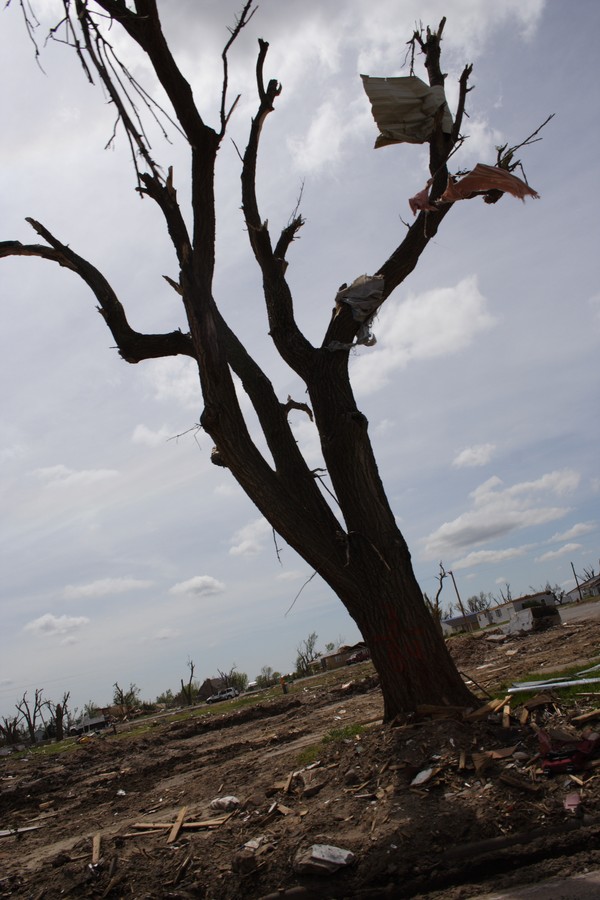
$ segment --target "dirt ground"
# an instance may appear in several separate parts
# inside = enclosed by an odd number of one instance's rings
[[[572,774],[541,774],[539,728],[556,741],[583,738],[586,726],[571,720],[596,708],[597,698],[585,693],[563,702],[559,692],[531,710],[525,723],[518,695],[513,696],[509,716],[504,708],[471,721],[458,709],[450,718],[422,717],[390,727],[381,724],[382,702],[370,663],[339,670],[326,686],[307,680],[295,684],[290,692],[234,712],[226,702],[217,713],[185,719],[157,718],[146,728],[93,737],[69,752],[9,756],[0,759],[0,897],[46,898],[300,898],[389,897],[455,900],[600,866],[600,770],[592,760]],[[497,695],[503,685],[533,671],[586,662],[600,656],[600,621],[569,622],[543,633],[494,642],[483,636],[453,638],[451,647],[461,673],[476,682],[478,696]],[[315,844],[341,848],[341,866],[334,872],[314,868]],[[211,808],[211,800],[233,796],[240,802],[231,811]]]

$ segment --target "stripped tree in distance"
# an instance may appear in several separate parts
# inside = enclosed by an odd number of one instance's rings
[[[253,0],[246,1],[221,56],[223,75],[220,96],[213,98],[214,120],[205,119],[163,33],[157,0],[95,0],[63,0],[62,20],[56,35],[74,47],[88,78],[101,81],[132,147],[138,191],[157,205],[165,220],[165,237],[175,249],[180,273],[169,281],[183,305],[189,330],[150,335],[135,331],[128,322],[125,309],[106,277],[72,248],[74,235],[66,235],[63,242],[41,223],[27,219],[44,243],[26,245],[12,240],[0,245],[0,256],[36,256],[58,263],[78,275],[89,286],[124,361],[133,364],[154,358],[184,355],[196,361],[204,407],[199,422],[215,443],[212,460],[227,469],[275,530],[336,593],[364,636],[380,679],[387,721],[424,703],[467,704],[473,701],[426,606],[412,567],[410,553],[384,490],[370,440],[367,417],[357,407],[349,375],[349,353],[357,341],[367,341],[368,321],[412,271],[456,201],[479,195],[491,204],[519,184],[520,196],[535,193],[511,172],[520,164],[513,154],[521,145],[500,148],[495,166],[479,166],[458,183],[448,172],[449,157],[462,144],[461,127],[472,66],[465,66],[459,80],[459,99],[453,118],[446,103],[439,51],[445,19],[435,31],[415,32],[412,37],[411,79],[416,58],[421,52],[428,84],[421,81],[430,110],[420,137],[411,141],[428,144],[430,181],[411,203],[416,218],[398,245],[389,244],[374,275],[323,295],[323,307],[335,306],[319,347],[312,344],[298,327],[286,273],[288,252],[305,221],[297,212],[276,235],[261,212],[255,184],[262,129],[283,88],[275,78],[264,80],[269,43],[259,40],[255,73],[257,101],[245,151],[240,155],[241,203],[251,249],[260,270],[270,335],[278,354],[305,386],[308,403],[279,399],[270,380],[225,319],[214,295],[216,218],[214,176],[218,153],[236,102],[228,98],[228,56],[256,8]],[[189,145],[191,173],[191,213],[179,206],[172,168],[156,164],[140,122],[140,101],[147,97],[134,80],[122,77],[109,40],[109,29],[122,29],[147,57],[170,103],[171,114]],[[321,476],[306,463],[287,420],[290,409],[304,409],[317,428],[331,489],[324,490]],[[233,384],[237,375],[258,419],[271,457],[264,456],[252,438]],[[210,98],[202,97],[202,109],[210,109]],[[371,97],[376,120],[377,100]]]

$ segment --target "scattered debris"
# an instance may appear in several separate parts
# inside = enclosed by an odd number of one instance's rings
[[[383,77],[376,77],[361,75],[365,91],[371,104],[373,117],[380,132],[375,143],[375,148],[403,142],[417,144],[426,143],[434,132],[438,110],[442,112],[441,125],[442,131],[448,134],[452,131],[453,119],[446,102],[443,85],[430,86],[417,76]]]
[[[456,182],[450,176],[446,189],[440,198],[442,202],[454,202],[460,200],[469,199],[475,196],[492,192],[508,193],[524,201],[525,197],[529,196],[539,200],[539,194],[521,179],[504,169],[498,167],[479,163],[468,173]],[[486,202],[495,202],[498,198],[485,196]]]
[[[219,809],[229,811],[236,809],[240,806],[240,802],[238,798],[232,795],[214,799],[210,803],[210,808],[217,810]]]
[[[420,786],[428,783],[443,769],[439,766],[425,769],[420,772],[414,777],[410,783],[410,787]]]
[[[298,852],[294,861],[294,871],[299,874],[330,874],[353,863],[355,858],[354,854],[350,851],[330,845],[315,844],[310,849]]]

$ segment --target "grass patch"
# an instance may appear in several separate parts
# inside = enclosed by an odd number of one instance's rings
[[[364,730],[364,726],[357,724],[349,724],[349,725],[332,729],[322,738],[322,744],[337,743],[351,739],[362,733]]]
[[[600,658],[596,657],[586,663],[549,671],[542,672],[538,671],[524,676],[519,679],[519,683],[544,681],[549,682],[554,681],[576,679],[579,675],[582,679],[600,677],[600,669],[596,672],[591,672],[586,675],[580,676],[581,672],[600,663]],[[600,695],[600,682],[595,684],[578,684],[563,688],[553,688],[550,692],[556,692],[561,700],[567,700],[576,699],[581,692]],[[524,691],[510,695],[520,704],[523,704],[537,694],[544,692],[544,687],[540,685],[532,686],[531,691]],[[503,684],[502,689],[499,693],[507,693],[509,688],[516,682],[512,681]]]
[[[321,745],[313,745],[303,749],[298,756],[298,763],[300,767],[308,766],[317,761],[321,753]]]
[[[324,735],[319,744],[309,746],[301,751],[298,758],[299,765],[304,766],[309,765],[317,761],[322,753],[324,748],[332,744],[339,744],[354,739],[364,731],[364,726],[357,724],[350,724],[348,725],[332,729]]]

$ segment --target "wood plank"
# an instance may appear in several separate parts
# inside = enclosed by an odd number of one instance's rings
[[[584,723],[600,717],[600,709],[596,709],[586,713],[582,714],[571,719],[571,723],[576,724],[582,724]]]
[[[511,709],[510,704],[503,705],[503,710],[502,727],[506,729],[510,727],[510,721]]]
[[[533,782],[527,781],[522,778],[513,776],[508,773],[504,772],[499,776],[499,780],[505,784],[535,794],[539,793],[541,789],[541,785]]]
[[[171,831],[167,839],[167,844],[173,843],[178,837],[184,822],[185,816],[187,812],[187,807],[185,806],[180,809],[180,810],[176,819],[172,826]]]
[[[96,865],[100,862],[101,856],[101,833],[97,833],[93,836],[92,843],[92,865]]]
[[[503,706],[511,699],[509,695],[501,699],[493,699],[481,707],[471,712],[464,715],[464,721],[476,721],[492,713],[497,712],[498,709]]]
[[[283,789],[286,794],[290,791],[294,777],[294,771],[291,771],[287,778]]]

